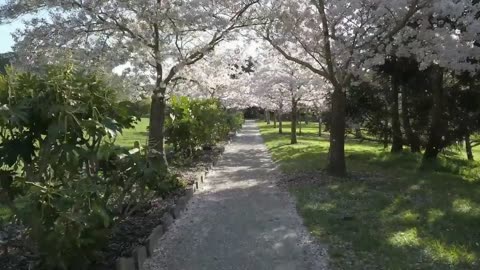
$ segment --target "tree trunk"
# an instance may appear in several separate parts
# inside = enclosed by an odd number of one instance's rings
[[[359,126],[355,128],[355,138],[358,139],[362,139],[363,137],[362,132],[360,127]]]
[[[277,114],[275,110],[273,113],[274,128],[277,128]]]
[[[342,88],[339,86],[335,86],[332,96],[332,107],[330,127],[330,146],[329,150],[328,159],[327,171],[331,174],[337,176],[346,176],[346,167],[344,146],[345,144],[345,132],[346,102],[346,98]]]
[[[302,125],[301,114],[299,111],[297,114],[297,123],[299,131],[299,135],[302,135]]]
[[[267,125],[270,125],[270,112],[266,110],[265,109],[265,114]]]
[[[400,119],[399,112],[399,83],[396,74],[391,76],[391,106],[390,111],[392,123],[392,144],[391,153],[400,153],[403,149],[403,139],[401,129]]]
[[[445,102],[445,98],[443,86],[443,71],[441,67],[437,66],[432,66],[430,73],[430,78],[431,90],[433,98],[433,106],[431,112],[431,122],[429,132],[428,140],[426,148],[424,155],[424,161],[435,160],[445,145],[446,127],[446,118],[444,110]]]
[[[291,144],[296,144],[298,143],[297,138],[297,103],[295,99],[293,97],[292,99],[292,105],[291,118],[292,116],[291,123]]]
[[[389,144],[390,137],[387,131],[386,133],[385,131],[383,141],[384,150],[386,150],[388,148]]]
[[[410,121],[408,105],[408,99],[407,94],[404,88],[401,94],[402,101],[401,103],[402,111],[402,115],[401,113],[403,125],[408,142],[412,153],[418,153],[421,151],[420,146],[420,139],[418,135],[412,130],[412,127]]]
[[[384,149],[387,149],[389,145],[390,139],[389,130],[390,132],[389,126],[389,122],[387,121],[383,127],[383,132],[382,136],[384,147]]]
[[[466,149],[467,157],[469,161],[474,161],[473,151],[472,150],[472,146],[470,138],[470,134],[467,134],[465,137],[465,145]]]
[[[158,161],[162,165],[168,166],[168,164],[165,153],[164,142],[164,125],[165,121],[166,103],[165,96],[166,89],[158,87],[154,92],[152,96],[151,110],[150,113],[149,136],[149,157],[150,161]]]
[[[279,126],[278,124],[279,128],[279,134],[283,134],[283,125],[282,116],[282,112],[278,112],[278,118]]]
[[[318,120],[318,134],[320,138],[322,135],[322,119],[319,115]]]

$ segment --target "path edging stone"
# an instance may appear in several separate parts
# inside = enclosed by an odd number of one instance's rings
[[[185,194],[176,200],[174,206],[169,209],[164,213],[161,219],[161,224],[156,227],[145,241],[144,245],[138,246],[132,251],[132,257],[121,257],[116,260],[116,270],[144,270],[143,265],[146,259],[152,257],[156,248],[158,248],[160,239],[175,221],[177,219],[181,217],[182,212],[186,210],[189,202],[198,191],[201,186],[205,183],[205,179],[210,170],[217,164],[218,160],[216,159],[209,163],[205,169],[197,173],[194,183],[185,189]],[[236,133],[232,136],[228,136],[228,145],[236,135]],[[221,148],[220,159],[225,150],[225,146]]]
[[[174,217],[173,216],[170,212],[171,211],[168,211],[164,213],[161,219],[161,222],[165,231],[167,231],[171,225],[172,225],[174,221]]]
[[[147,256],[149,257],[153,256],[154,252],[154,250],[158,247],[158,243],[159,239],[163,236],[164,232],[163,224],[162,226],[161,224],[157,226],[150,235],[145,242],[145,246],[147,250]]]
[[[146,247],[142,245],[135,248],[133,252],[133,256],[135,264],[135,269],[138,270],[142,270],[144,269],[143,266],[144,263],[147,258],[147,251]]]
[[[118,258],[116,262],[116,270],[135,270],[135,263],[133,257],[126,258],[124,257],[120,257],[122,258]]]
[[[160,239],[175,221],[175,219],[180,218],[182,213],[187,207],[188,203],[193,197],[201,185],[201,182],[197,179],[193,185],[188,186],[185,190],[185,194],[176,200],[173,206],[164,213],[161,219],[161,224],[156,227],[145,241],[144,245],[136,247],[132,252],[132,257],[121,257],[116,260],[116,270],[144,270],[143,265],[146,259],[152,257],[154,254],[154,250],[158,247]],[[206,176],[203,171],[196,176],[203,175],[202,180]]]

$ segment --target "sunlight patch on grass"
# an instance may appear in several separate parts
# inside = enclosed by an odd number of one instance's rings
[[[410,209],[406,210],[397,215],[398,218],[402,221],[406,223],[412,223],[417,222],[420,217],[420,215],[416,212]]]
[[[425,254],[435,260],[442,261],[446,263],[451,265],[466,264],[470,264],[474,263],[477,259],[477,255],[464,247],[459,245],[448,245],[437,240],[432,240],[427,242],[425,246]]]
[[[471,201],[472,200],[465,199],[461,198],[463,199],[457,199],[453,201],[452,206],[454,212],[462,214],[466,214],[478,216],[480,217],[480,205]]]
[[[400,247],[411,246],[419,246],[421,241],[418,235],[418,233],[416,228],[412,228],[404,231],[396,232],[388,238],[388,242],[394,246]]]
[[[141,146],[145,146],[147,144],[148,132],[149,119],[147,118],[143,118],[136,124],[135,128],[123,130],[122,134],[117,137],[115,141],[115,144],[129,149],[133,148],[135,142],[137,141],[139,142]]]
[[[419,191],[423,188],[422,187],[425,183],[424,181],[420,181],[418,184],[414,184],[409,187],[409,190],[413,192],[415,191]]]
[[[306,205],[305,208],[309,208],[315,210],[326,211],[330,211],[334,209],[336,207],[335,204],[328,202],[322,202],[324,203],[321,203]]]
[[[397,212],[398,214],[398,209],[403,209],[405,204],[406,204],[406,200],[404,196],[400,195],[402,196],[397,196],[392,200],[389,203],[381,212],[382,216],[386,217],[389,216],[394,216]]]
[[[429,170],[418,170],[423,155],[406,152],[398,154],[392,154],[379,143],[361,142],[348,137],[346,141],[346,156],[347,166],[354,176],[350,178],[323,182],[319,185],[292,187],[291,191],[297,199],[297,207],[307,226],[314,236],[329,245],[331,268],[335,270],[354,269],[430,269],[434,270],[461,269],[480,269],[480,176],[480,162],[468,161],[460,149],[449,149],[441,155],[437,164]],[[328,138],[317,136],[318,127],[312,124],[304,128],[304,136],[298,136],[299,145],[289,145],[289,134],[280,135],[270,126],[260,123],[261,132],[272,155],[286,173],[305,172],[317,173],[326,166],[328,151]],[[360,179],[355,177],[360,173],[379,177]],[[473,153],[480,159],[480,146]]]
[[[427,220],[430,224],[438,221],[445,216],[445,212],[439,209],[429,209],[428,212]]]

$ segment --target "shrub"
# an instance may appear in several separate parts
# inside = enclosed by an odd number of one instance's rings
[[[230,131],[238,129],[243,124],[243,117],[239,114],[229,112],[222,107],[220,102],[214,99],[198,100],[193,100],[186,97],[172,97],[170,104],[170,117],[167,118],[165,131],[167,142],[173,145],[174,149],[177,153],[181,153],[185,156],[191,156],[198,149],[204,147],[211,147],[226,137]]]
[[[172,97],[170,104],[170,113],[166,120],[165,127],[165,133],[168,143],[172,144],[175,152],[181,152],[186,155],[192,154],[200,143],[200,137],[195,133],[197,128],[198,122],[191,109],[192,104],[191,100],[186,97]]]
[[[227,116],[226,120],[229,131],[235,131],[239,130],[242,126],[244,122],[244,118],[243,113],[237,112],[231,112],[227,114]]]
[[[209,147],[214,145],[223,138],[222,130],[222,126],[226,123],[225,112],[221,107],[220,101],[213,99],[207,99],[205,100],[192,100],[191,105],[191,110],[195,120],[195,123],[193,132],[200,142],[198,146]]]
[[[88,269],[90,262],[96,260],[108,234],[115,222],[128,216],[139,206],[154,196],[167,193],[179,186],[175,178],[167,176],[165,171],[152,167],[143,154],[130,154],[125,150],[114,146],[110,143],[116,135],[136,121],[126,105],[117,103],[115,91],[103,79],[102,74],[79,71],[70,66],[60,67],[49,67],[44,75],[11,72],[6,76],[0,77],[0,164],[3,170],[2,185],[4,205],[9,205],[13,213],[29,230],[29,235],[38,248],[42,259],[41,267],[45,269]]]

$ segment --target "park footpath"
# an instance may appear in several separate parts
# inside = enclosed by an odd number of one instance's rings
[[[146,260],[143,266],[144,270],[250,270],[283,270],[306,269],[318,270],[327,269],[327,261],[326,248],[315,241],[308,233],[295,209],[295,204],[289,194],[278,187],[279,172],[264,144],[258,128],[254,121],[247,121],[242,129],[226,149],[222,158],[209,173],[204,182],[187,205],[185,210],[159,239],[151,258]]]

